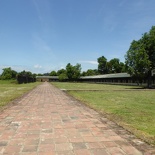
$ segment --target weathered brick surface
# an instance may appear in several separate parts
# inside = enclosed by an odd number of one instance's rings
[[[0,155],[6,154],[10,155],[14,154],[15,155],[115,155],[119,154],[126,155],[151,155],[155,154],[155,150],[154,148],[139,140],[135,137],[116,125],[116,124],[110,121],[93,110],[85,106],[67,95],[62,91],[54,87],[50,83],[45,82],[26,95],[21,99],[17,101],[14,105],[6,109],[0,113]]]

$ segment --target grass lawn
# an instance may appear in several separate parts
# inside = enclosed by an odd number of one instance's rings
[[[137,136],[142,139],[150,143],[155,144],[155,90],[135,89],[133,89],[138,87],[110,85],[97,84],[75,83],[52,83],[56,86],[63,89],[69,89],[68,93],[84,103],[98,111],[107,115],[107,117],[111,119],[128,130],[132,132]],[[88,91],[85,90],[90,88],[91,89],[100,90],[99,91]],[[84,91],[78,91],[78,89],[84,89]],[[100,91],[101,90],[103,90],[105,91]],[[69,90],[72,89],[74,90]],[[72,91],[75,90],[77,91]]]
[[[60,89],[75,90],[121,90],[119,89],[124,90],[137,89],[142,87],[136,86],[131,86],[111,85],[102,84],[88,83],[79,83],[63,82],[53,82],[53,84],[57,87],[62,88]]]
[[[1,108],[7,104],[11,101],[21,96],[25,93],[31,90],[35,87],[41,83],[38,82],[26,84],[17,84],[15,80],[8,80],[10,81],[4,80],[0,80],[0,108]]]

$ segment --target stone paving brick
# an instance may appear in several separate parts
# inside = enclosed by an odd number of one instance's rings
[[[141,155],[143,154],[132,146],[122,146],[122,150],[127,154],[130,154],[133,155],[131,154],[136,155]]]
[[[108,152],[104,149],[93,149],[92,151],[91,149],[92,155],[109,155],[109,153],[106,153]]]
[[[109,147],[117,147],[118,146],[115,142],[111,141],[104,141],[100,143],[102,146]]]
[[[19,145],[23,145],[24,143],[23,139],[16,139],[18,140],[14,139],[12,139],[9,141],[9,145],[13,145],[14,146]]]
[[[121,148],[117,147],[109,147],[111,148],[107,148],[107,151],[112,155],[116,155],[117,154],[122,155],[126,155],[126,154]],[[134,154],[133,153],[133,155],[134,155]]]
[[[74,150],[75,155],[91,155],[91,154],[90,150],[84,149],[80,149],[78,150]]]
[[[18,155],[38,155],[38,153],[32,152],[33,153],[27,152],[29,153],[21,153]]]
[[[1,142],[0,140],[0,147],[3,146],[7,146],[8,141],[3,141],[3,138]]]
[[[97,142],[93,142],[89,143],[86,143],[88,149],[95,149],[100,148],[104,148],[104,146]]]
[[[59,138],[55,138],[54,141],[56,143],[67,143],[68,141],[69,140],[65,137],[61,137]]]
[[[20,152],[22,147],[20,146],[7,146],[4,151],[4,154],[12,154],[19,153]]]
[[[72,144],[74,150],[81,149],[86,149],[87,148],[85,143],[72,143]]]
[[[60,144],[55,144],[56,146],[56,151],[63,151],[72,150],[73,148],[72,144],[70,143],[58,143]]]
[[[38,147],[37,145],[25,145],[22,151],[23,152],[36,152]]]
[[[25,139],[24,145],[38,145],[39,143],[39,139],[35,139],[34,137],[34,139],[30,138],[31,139]]]
[[[88,142],[97,142],[97,138],[94,136],[90,137],[92,136],[88,137],[87,136],[82,138],[85,140],[83,141]]]
[[[45,151],[44,152],[40,152],[36,155],[57,155],[55,151]]]
[[[53,143],[54,145],[54,141],[53,138],[50,138],[46,139],[42,138],[40,141],[40,144],[52,144]]]
[[[130,134],[126,134],[126,131],[104,117],[99,114],[95,111],[85,106],[78,101],[72,98],[67,95],[62,91],[54,87],[50,83],[44,82],[29,93],[19,100],[15,100],[16,104],[7,108],[0,113],[0,155],[69,155],[129,155],[155,155],[155,148],[139,140]],[[131,136],[133,139],[131,142]]]
[[[83,138],[81,136],[80,138],[76,137],[71,137],[73,138],[69,138],[69,141],[73,143],[75,143],[78,142],[76,143],[80,142],[84,142]]]
[[[48,144],[40,144],[38,148],[39,152],[43,152],[48,151],[48,152],[53,151],[55,151],[55,144],[54,143],[50,144],[52,143]]]
[[[72,151],[59,151],[58,150],[57,155],[74,155],[74,152]]]

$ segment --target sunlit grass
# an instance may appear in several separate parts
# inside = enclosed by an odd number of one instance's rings
[[[69,84],[59,83],[52,83],[59,88],[68,89],[68,93],[89,106],[100,112],[104,114],[109,118],[130,131],[140,138],[150,143],[155,144],[155,90],[136,89],[132,89],[136,87],[124,86],[109,85],[97,84],[90,84],[80,83],[82,84],[76,83]],[[90,89],[105,90],[103,91],[87,91],[84,89]],[[79,87],[80,85],[80,89],[82,89],[85,91],[78,91]]]
[[[115,85],[102,84],[88,83],[79,83],[63,82],[53,82],[52,84],[62,89],[73,90],[118,90],[122,89],[120,90],[125,89],[123,90],[133,89],[142,88],[138,86],[131,86]]]
[[[11,101],[21,96],[25,93],[31,90],[35,87],[41,83],[35,82],[36,83],[20,84],[16,84],[18,83],[14,80],[8,80],[10,81],[4,80],[0,80],[0,107],[2,107],[9,103]]]

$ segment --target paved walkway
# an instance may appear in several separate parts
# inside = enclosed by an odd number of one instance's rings
[[[141,152],[130,144],[134,139],[137,143],[137,145],[146,147],[147,145],[127,134],[123,129],[118,127],[113,123],[102,117],[102,121],[98,115],[95,111],[84,106],[74,99],[68,96],[62,91],[45,82],[26,95],[22,98],[14,105],[1,112],[0,117],[0,154],[17,155],[139,155],[146,154],[144,155],[154,154],[152,148],[148,148]],[[121,136],[117,134],[118,130],[121,134]],[[141,146],[141,151],[143,148]]]

